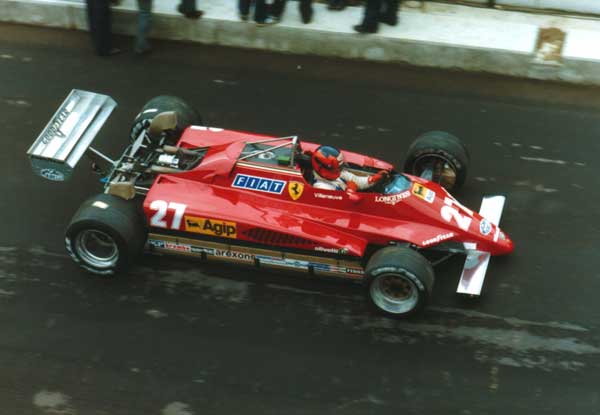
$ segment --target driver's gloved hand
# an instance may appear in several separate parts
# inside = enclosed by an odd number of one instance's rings
[[[358,189],[358,185],[355,182],[349,181],[346,184],[346,191],[349,192],[356,192],[360,189]]]
[[[370,176],[369,175],[368,182],[370,184],[374,184],[384,180],[388,178],[390,173],[386,170],[382,170],[377,173]]]
[[[130,137],[131,141],[135,141],[138,137],[140,134],[142,130],[147,129],[150,125],[152,120],[148,119],[144,119],[133,125],[133,126],[130,133]]]

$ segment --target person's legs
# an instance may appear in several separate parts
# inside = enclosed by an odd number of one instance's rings
[[[111,21],[109,1],[107,0],[88,0],[88,4],[90,20],[90,26],[93,41],[97,54],[102,56],[110,54],[112,46],[111,41]]]
[[[264,24],[267,19],[268,13],[268,7],[266,3],[266,0],[255,0],[255,5],[254,18],[255,22],[259,23],[260,24]]]
[[[382,9],[381,13],[379,17],[379,21],[393,26],[397,25],[398,19],[397,15],[398,13],[398,8],[401,0],[384,0],[383,2]]]
[[[240,16],[243,20],[247,20],[250,10],[251,0],[239,0],[238,3],[238,9]]]
[[[313,14],[312,1],[313,0],[300,0],[299,3],[299,7],[301,16],[303,23],[307,24],[311,22]]]
[[[378,26],[378,21],[381,9],[382,4],[382,0],[367,0],[365,7],[363,20],[361,24],[354,27],[355,30],[360,33],[373,33],[377,32]]]
[[[269,14],[278,20],[281,19],[285,10],[286,2],[286,0],[274,0],[273,4],[270,5],[269,10]]]
[[[185,17],[194,19],[199,18],[203,15],[202,11],[196,9],[196,0],[181,0],[179,6],[178,4],[177,10],[185,16]]]
[[[151,27],[152,12],[151,14],[152,6],[152,0],[137,0],[139,13],[138,16],[138,25],[136,38],[134,50],[137,53],[143,53],[150,50],[150,47],[148,43],[147,37]]]

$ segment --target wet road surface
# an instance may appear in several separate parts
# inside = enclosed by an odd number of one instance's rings
[[[600,101],[597,89],[357,62],[329,60],[156,41],[154,53],[141,59],[127,53],[106,60],[92,56],[86,34],[0,24],[0,173],[0,204],[4,221],[0,238],[0,414],[150,414],[173,415],[241,413],[257,414],[518,413],[590,414],[599,411],[600,328],[598,235],[596,158],[600,151]],[[507,202],[501,225],[517,244],[510,257],[491,259],[482,299],[464,299],[454,294],[462,263],[459,257],[438,267],[432,305],[422,317],[408,321],[394,321],[369,314],[359,287],[159,257],[146,257],[144,263],[113,281],[91,277],[70,262],[63,245],[64,228],[81,202],[102,187],[83,161],[71,182],[57,185],[32,175],[25,152],[72,87],[110,94],[119,104],[94,145],[116,156],[126,140],[131,121],[148,98],[162,94],[178,95],[197,106],[208,125],[280,135],[297,134],[303,138],[373,155],[400,164],[411,140],[426,130],[443,129],[462,137],[471,151],[472,167],[466,187],[456,196],[467,205],[477,209],[483,194],[506,194]]]

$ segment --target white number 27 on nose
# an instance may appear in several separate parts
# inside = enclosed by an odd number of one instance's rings
[[[167,202],[163,200],[154,200],[150,205],[150,209],[157,212],[151,217],[150,224],[151,226],[163,228],[169,228],[169,227],[165,218],[169,209],[174,211],[173,218],[170,228],[173,229],[179,229],[183,215],[188,205],[172,202]]]
[[[464,231],[468,231],[469,228],[472,221],[472,217],[466,216],[461,214],[453,205],[453,201],[446,197],[444,201],[444,206],[442,207],[440,212],[443,219],[448,222],[452,222],[453,219],[457,223],[458,227]]]

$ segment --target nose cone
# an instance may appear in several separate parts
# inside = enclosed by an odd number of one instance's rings
[[[514,247],[514,243],[513,242],[504,232],[500,231],[499,236],[497,243],[497,251],[496,255],[504,255],[509,254],[513,251]]]

